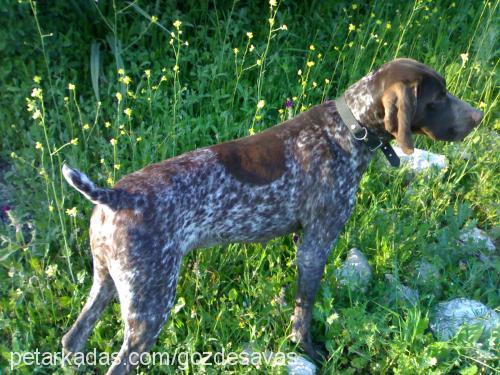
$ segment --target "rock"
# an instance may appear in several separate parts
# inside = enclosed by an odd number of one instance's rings
[[[296,356],[288,361],[287,367],[289,375],[315,375],[317,370],[316,365],[301,356]]]
[[[348,253],[346,261],[343,264],[335,273],[336,278],[340,284],[348,287],[352,290],[361,290],[362,292],[366,292],[367,287],[371,280],[372,276],[372,270],[365,256],[359,249],[353,248]]]
[[[243,361],[242,364],[247,365],[252,365],[259,369],[262,365],[266,364],[272,368],[279,366],[282,367],[286,366],[287,371],[289,375],[315,375],[317,370],[317,366],[304,357],[292,352],[287,353],[279,352],[275,353],[270,351],[260,352],[252,350],[251,343],[245,347],[243,351],[247,356]]]
[[[496,248],[495,244],[487,234],[483,231],[477,227],[473,227],[463,231],[459,237],[459,241],[462,245],[466,245],[468,243],[472,243],[481,248],[487,250],[490,255],[495,252]],[[490,256],[483,254],[480,250],[476,254],[483,263],[491,263]]]
[[[411,169],[417,172],[421,172],[430,168],[435,167],[439,169],[447,168],[448,164],[447,158],[443,155],[433,153],[423,150],[415,148],[413,154],[409,155],[405,154],[399,146],[393,146],[394,150],[401,160],[402,164],[408,165]]]
[[[472,242],[487,249],[488,251],[493,252],[497,249],[491,238],[487,236],[485,232],[480,229],[475,227],[462,231],[459,237],[459,241],[463,244],[470,242]]]
[[[390,296],[390,301],[391,303],[399,301],[403,301],[409,304],[414,306],[418,304],[419,300],[419,295],[418,291],[408,287],[398,282],[395,277],[391,274],[386,274],[385,277],[387,281],[391,284],[392,288]]]
[[[462,326],[479,325],[483,327],[483,337],[489,336],[492,330],[500,324],[500,319],[497,313],[480,302],[463,298],[457,298],[450,301],[440,303],[436,306],[433,317],[431,320],[430,327],[437,339],[441,341],[447,341],[456,335]]]
[[[420,261],[417,265],[415,271],[415,280],[416,284],[420,286],[424,286],[432,284],[440,279],[440,273],[438,267],[433,264],[426,261]]]

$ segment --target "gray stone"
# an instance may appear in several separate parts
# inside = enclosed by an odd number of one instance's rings
[[[393,146],[396,153],[399,157],[403,165],[408,165],[410,169],[417,172],[421,172],[429,169],[433,167],[439,169],[443,169],[447,168],[448,164],[447,158],[443,155],[433,153],[423,150],[415,148],[413,153],[410,155],[405,154],[399,146]]]
[[[416,265],[415,274],[415,281],[417,285],[421,286],[425,286],[431,284],[440,279],[440,273],[438,267],[433,264],[426,261],[421,261]]]
[[[297,356],[288,361],[287,367],[289,375],[315,375],[317,370],[316,365],[301,356]]]
[[[359,290],[365,292],[369,283],[370,283],[372,276],[372,270],[364,254],[359,249],[353,248],[348,253],[346,260],[340,268],[335,273],[336,278],[341,285],[349,287],[352,290]]]
[[[419,295],[418,291],[408,287],[398,282],[395,277],[391,274],[386,274],[385,277],[387,281],[391,284],[392,288],[390,298],[391,302],[398,301],[402,301],[414,306],[418,304],[419,299]]]
[[[447,341],[456,335],[462,326],[480,325],[483,329],[483,333],[482,337],[486,337],[490,335],[492,330],[500,324],[500,319],[497,313],[480,302],[463,298],[457,298],[450,301],[440,303],[436,306],[433,317],[431,320],[430,327],[437,339],[441,341]]]
[[[470,242],[477,244],[479,246],[483,247],[489,251],[493,253],[496,249],[495,245],[491,239],[484,231],[476,227],[475,227],[462,231],[459,237],[460,242],[463,244]]]

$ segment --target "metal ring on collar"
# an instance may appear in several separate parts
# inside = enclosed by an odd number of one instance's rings
[[[367,128],[363,127],[361,127],[365,132],[364,136],[360,138],[356,137],[355,133],[354,135],[353,133],[353,137],[357,140],[362,141],[366,140],[368,135],[368,132]]]

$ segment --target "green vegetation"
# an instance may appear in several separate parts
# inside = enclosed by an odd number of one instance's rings
[[[452,1],[337,1],[283,2],[271,7],[268,2],[185,2],[57,1],[0,2],[1,105],[0,118],[1,204],[10,204],[9,225],[0,223],[0,367],[9,372],[10,351],[61,351],[60,339],[74,321],[90,289],[92,273],[87,228],[92,205],[63,181],[60,171],[63,160],[89,174],[100,186],[110,186],[122,176],[151,163],[200,147],[261,131],[341,92],[372,69],[398,56],[412,57],[433,67],[445,77],[451,92],[486,112],[482,124],[461,144],[442,144],[418,137],[417,147],[447,155],[450,162],[448,169],[413,177],[407,169],[389,169],[378,156],[363,179],[356,208],[329,260],[314,313],[314,335],[330,352],[323,373],[471,374],[494,371],[499,364],[493,343],[499,332],[480,346],[477,333],[463,332],[449,342],[437,342],[428,329],[429,316],[436,302],[462,296],[477,300],[495,309],[500,305],[499,256],[484,264],[476,256],[479,247],[457,245],[460,228],[477,225],[498,238],[499,182],[498,123],[499,1],[460,0]],[[295,285],[295,247],[291,235],[265,244],[235,245],[190,253],[184,262],[176,306],[154,349],[159,352],[188,351],[242,351],[250,342],[257,351],[295,351],[295,346],[288,340]],[[339,290],[333,273],[354,245],[368,254],[375,278],[366,296]],[[390,273],[414,288],[416,264],[423,259],[435,264],[441,276],[420,291],[420,303],[414,307],[389,302],[384,274]],[[89,340],[87,347],[110,352],[117,351],[123,339],[118,303],[108,309]],[[211,367],[190,367],[185,373],[254,373],[282,371],[245,366]],[[20,366],[11,373],[69,373],[56,366]],[[174,367],[142,367],[143,373],[175,373]],[[284,286],[287,306],[275,302]],[[294,100],[294,108],[284,108],[286,99]],[[81,369],[85,374],[95,371],[90,365]]]

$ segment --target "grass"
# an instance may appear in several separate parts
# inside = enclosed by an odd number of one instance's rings
[[[0,223],[0,367],[9,373],[67,373],[72,371],[56,366],[22,366],[9,370],[10,351],[59,351],[61,338],[75,319],[91,286],[91,258],[88,246],[88,227],[91,205],[64,182],[59,171],[63,160],[89,174],[100,186],[110,186],[122,176],[148,164],[200,147],[258,132],[338,94],[375,67],[398,56],[413,57],[436,68],[446,79],[451,92],[486,112],[482,124],[462,144],[443,144],[417,138],[417,147],[445,154],[450,162],[448,170],[412,177],[408,169],[388,169],[378,157],[363,179],[356,208],[330,258],[315,306],[313,332],[317,341],[324,342],[330,354],[323,373],[469,374],[494,372],[499,364],[495,345],[479,344],[477,334],[464,332],[448,342],[438,342],[428,330],[430,312],[438,301],[459,297],[472,298],[499,309],[499,256],[486,264],[475,257],[479,246],[457,246],[459,230],[476,224],[498,239],[498,129],[498,35],[499,1],[333,2],[282,2],[272,7],[266,2],[212,2],[203,4],[188,0],[177,6],[172,2],[36,2],[24,0],[0,6],[3,29],[0,35],[2,96],[0,158],[3,163],[4,202],[11,205],[9,225]],[[174,310],[155,347],[154,351],[242,351],[250,342],[256,351],[295,351],[294,345],[288,340],[295,285],[295,246],[290,235],[263,245],[235,245],[191,253],[185,259]],[[357,295],[338,288],[334,274],[349,248],[357,246],[368,255],[375,276],[367,295]],[[420,302],[416,308],[389,302],[384,274],[391,273],[408,286],[415,286],[415,266],[423,259],[437,265],[441,276],[420,290]],[[123,338],[118,304],[111,305],[89,339],[87,347],[110,352],[117,351]],[[255,373],[281,371],[240,365],[221,367],[189,367],[185,373]],[[142,367],[142,373],[175,373],[174,367]],[[275,298],[285,286],[286,305],[277,304]],[[286,99],[294,100],[294,108],[284,108]],[[91,365],[80,369],[83,373],[95,371]],[[498,343],[498,332],[488,341]]]

